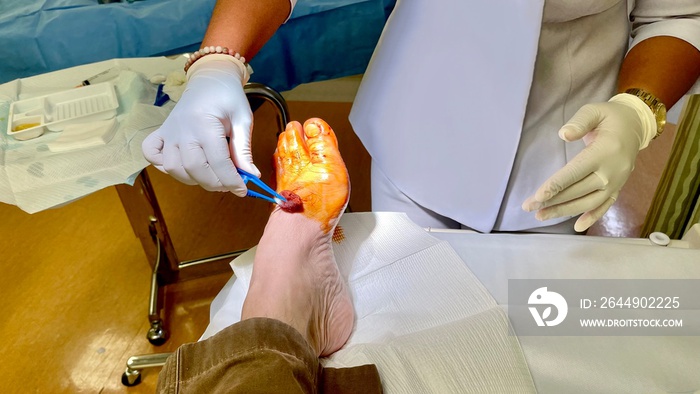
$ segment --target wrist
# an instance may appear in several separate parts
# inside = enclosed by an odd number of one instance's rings
[[[659,98],[645,90],[637,88],[632,88],[625,90],[625,93],[633,95],[641,100],[644,104],[648,106],[654,115],[656,127],[654,138],[656,138],[662,134],[666,123],[666,107],[662,101]]]
[[[651,109],[643,100],[636,96],[628,93],[621,93],[612,97],[608,102],[618,103],[634,110],[639,117],[641,125],[640,145],[639,150],[646,148],[649,144],[657,135],[657,124],[655,115]]]
[[[242,85],[245,85],[248,81],[252,72],[250,66],[245,63],[245,58],[225,53],[208,53],[198,57],[191,61],[189,59],[185,69],[187,81],[200,70],[205,69],[215,64],[217,69],[229,69],[234,70],[240,78]]]

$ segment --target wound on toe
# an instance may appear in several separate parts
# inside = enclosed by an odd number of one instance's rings
[[[281,202],[277,205],[284,211],[290,213],[295,213],[303,211],[303,203],[301,199],[298,195],[291,191],[287,190],[284,190],[279,193],[288,201]]]

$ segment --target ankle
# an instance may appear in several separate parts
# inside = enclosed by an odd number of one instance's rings
[[[294,250],[304,251],[308,253],[325,245],[330,246],[330,242],[332,233],[324,232],[320,223],[303,215],[296,213],[289,213],[276,208],[272,213],[267,223],[262,237],[259,243],[266,250],[284,248],[287,253],[296,251]]]

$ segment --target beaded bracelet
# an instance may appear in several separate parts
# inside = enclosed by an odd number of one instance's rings
[[[217,46],[207,46],[200,49],[191,54],[186,63],[184,67],[185,74],[195,61],[203,57],[210,54],[221,54],[230,55],[241,61],[244,65],[248,66],[245,62],[245,58],[238,53],[225,47]]]

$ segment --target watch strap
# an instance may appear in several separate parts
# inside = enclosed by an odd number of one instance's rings
[[[642,100],[651,110],[654,115],[656,122],[656,133],[654,138],[656,138],[662,134],[666,123],[666,107],[656,96],[642,89],[636,88],[626,89],[625,93],[633,95]]]

